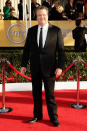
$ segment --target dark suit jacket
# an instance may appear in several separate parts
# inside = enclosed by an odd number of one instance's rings
[[[56,68],[60,68],[63,69],[64,67],[65,58],[64,51],[64,45],[62,36],[60,28],[58,28],[50,24],[49,23],[48,34],[47,32],[47,37],[44,48],[42,50],[40,54],[39,48],[37,42],[37,33],[38,25],[35,26],[30,28],[28,31],[27,37],[24,50],[23,55],[22,62],[21,66],[24,67],[26,67],[29,59],[30,57],[30,62],[31,74],[34,75],[32,76],[37,75],[38,71],[39,73],[40,67],[43,75],[43,76],[48,77],[53,76]],[[55,56],[59,55],[58,56],[58,57]]]
[[[32,1],[31,6],[31,18],[32,20],[36,20],[36,15],[35,11],[36,13],[36,9],[37,7],[36,6],[37,5],[40,6],[40,4],[36,2],[36,4],[36,5],[35,5]]]
[[[84,27],[78,27],[80,26],[77,27],[72,31],[73,37],[75,40],[75,51],[86,51],[86,43],[85,34],[87,34],[87,29]]]

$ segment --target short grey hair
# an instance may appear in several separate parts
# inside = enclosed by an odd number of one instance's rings
[[[36,9],[36,15],[38,10],[43,10],[44,8],[47,12],[48,15],[49,13],[48,8],[45,6],[38,6]]]

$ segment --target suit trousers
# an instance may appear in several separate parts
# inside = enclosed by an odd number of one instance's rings
[[[44,83],[45,93],[46,102],[48,111],[49,117],[51,121],[55,121],[57,118],[58,117],[57,112],[57,106],[55,100],[54,92],[55,76],[49,77],[42,77],[41,73],[39,72],[38,71],[37,76],[32,76],[32,89],[34,104],[34,117],[38,117],[36,118],[41,119],[43,118],[42,107],[42,79]]]

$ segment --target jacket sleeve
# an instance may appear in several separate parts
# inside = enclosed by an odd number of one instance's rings
[[[26,40],[23,52],[21,64],[21,67],[27,67],[28,62],[30,53],[30,28],[28,31]]]
[[[62,33],[60,29],[59,28],[58,34],[57,45],[57,49],[58,53],[57,51],[58,55],[58,67],[56,68],[61,68],[63,70],[65,66],[64,67],[65,63],[65,56],[64,45]]]

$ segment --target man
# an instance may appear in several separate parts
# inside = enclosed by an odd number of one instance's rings
[[[73,39],[75,39],[75,46],[74,47],[76,52],[85,52],[86,50],[86,43],[85,34],[87,34],[87,28],[83,27],[81,27],[81,19],[77,19],[76,22],[76,28],[72,31]]]
[[[82,0],[78,0],[76,1],[77,11],[78,13],[82,13],[83,15],[83,11],[84,1]]]
[[[32,80],[32,88],[34,104],[34,118],[29,121],[31,123],[38,122],[36,121],[42,120],[43,116],[42,111],[42,80],[44,81],[45,93],[46,100],[48,112],[50,119],[54,126],[58,126],[60,125],[57,119],[58,115],[57,114],[57,107],[54,96],[54,88],[55,76],[59,75],[64,67],[64,48],[62,35],[60,29],[48,23],[48,8],[44,6],[39,6],[36,11],[37,21],[38,21],[38,25],[35,26],[30,28],[28,31],[27,37],[23,54],[21,68],[21,73],[25,74],[26,70],[26,67],[29,59],[30,57],[30,65]],[[56,62],[56,54],[58,54],[58,59]],[[42,33],[42,38],[41,35],[40,30]]]
[[[20,0],[20,3],[18,5],[19,16],[19,20],[23,20],[23,0]],[[28,13],[28,8],[26,4],[26,16]]]
[[[40,4],[36,2],[38,1],[36,0],[32,0],[31,5],[31,18],[32,20],[36,20],[36,16],[35,12],[38,6],[40,6]]]

